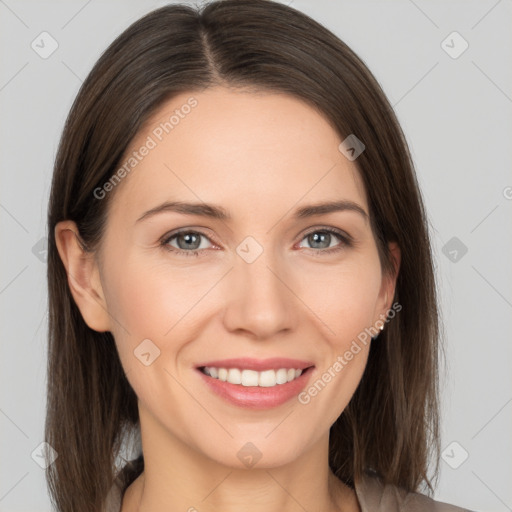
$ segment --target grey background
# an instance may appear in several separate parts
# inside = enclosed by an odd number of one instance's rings
[[[512,510],[512,391],[511,379],[512,245],[511,233],[512,183],[510,142],[512,138],[512,60],[511,1],[327,1],[285,0],[329,28],[358,53],[378,79],[396,111],[410,145],[430,218],[446,337],[447,362],[442,387],[443,416],[441,478],[434,498],[479,511],[500,512]],[[44,439],[47,306],[44,254],[46,212],[53,162],[63,123],[80,85],[102,51],[127,26],[148,11],[169,2],[101,1],[97,0],[56,2],[0,0],[0,131],[1,156],[0,221],[1,234],[0,291],[1,318],[0,397],[0,511],[50,511],[43,469],[30,457]],[[49,32],[60,46],[51,56],[44,60],[30,46],[43,30]],[[462,49],[460,38],[441,43],[455,30],[470,44],[466,51],[454,59],[445,50],[449,44],[452,53]]]

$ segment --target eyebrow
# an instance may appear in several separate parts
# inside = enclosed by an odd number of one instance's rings
[[[142,216],[137,219],[136,223],[163,212],[173,212],[188,215],[193,215],[222,220],[231,220],[231,216],[227,210],[219,205],[203,203],[189,203],[178,201],[167,201],[145,212]],[[352,201],[346,200],[322,202],[301,207],[296,210],[293,216],[294,219],[301,219],[324,214],[341,211],[351,211],[356,212],[363,216],[364,220],[368,221],[369,217],[366,211],[358,204]]]

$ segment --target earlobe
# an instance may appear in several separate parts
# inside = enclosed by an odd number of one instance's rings
[[[55,237],[57,248],[67,274],[70,291],[86,323],[90,328],[99,332],[110,331],[109,317],[98,270],[97,263],[92,252],[87,252],[81,241],[78,228],[74,222],[66,220],[58,223],[55,228]]]

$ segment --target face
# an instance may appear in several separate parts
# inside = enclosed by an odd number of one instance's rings
[[[358,352],[353,344],[365,329],[374,326],[391,305],[396,281],[382,274],[376,243],[369,224],[366,194],[357,167],[337,149],[342,140],[318,112],[296,98],[282,94],[245,92],[213,87],[203,92],[180,94],[160,108],[132,142],[120,167],[132,156],[137,161],[110,193],[114,193],[92,283],[97,283],[97,309],[92,305],[80,308],[91,328],[111,330],[129,381],[138,397],[142,425],[153,425],[154,431],[208,459],[230,466],[242,467],[244,451],[261,453],[260,466],[272,467],[289,463],[327,437],[329,428],[347,405],[363,374],[370,344],[358,342]],[[346,207],[317,210],[305,208],[335,201]]]

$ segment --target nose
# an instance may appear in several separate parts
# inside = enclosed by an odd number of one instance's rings
[[[241,258],[237,258],[234,267],[227,277],[224,290],[227,297],[223,320],[225,328],[231,332],[242,332],[258,340],[267,339],[294,329],[298,318],[299,301],[293,292],[293,285],[290,272],[288,272],[264,251],[254,262],[248,263]]]

